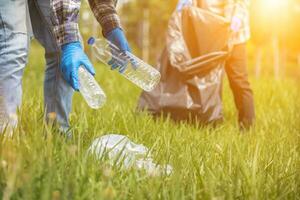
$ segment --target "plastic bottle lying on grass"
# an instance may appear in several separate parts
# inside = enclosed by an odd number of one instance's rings
[[[160,72],[137,57],[129,52],[125,53],[119,50],[119,48],[107,40],[103,39],[96,39],[92,37],[88,40],[88,44],[92,47],[92,50],[96,57],[102,62],[107,65],[113,61],[117,67],[123,68],[120,73],[126,78],[144,90],[149,91],[153,90],[158,83],[161,77]]]
[[[153,176],[170,175],[173,170],[172,166],[168,165],[163,166],[155,163],[152,158],[148,148],[142,145],[136,144],[131,141],[128,137],[121,135],[109,134],[111,135],[106,135],[95,139],[92,143],[88,150],[89,153],[96,156],[96,158],[101,160],[106,158],[109,159],[111,165],[115,164],[120,166],[125,169],[129,169],[134,168],[140,170],[144,170],[149,176]]]

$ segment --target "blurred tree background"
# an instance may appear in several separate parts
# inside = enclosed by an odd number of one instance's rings
[[[277,79],[285,76],[300,77],[300,0],[251,0],[250,15],[252,38],[248,44],[249,64],[250,72],[257,77],[273,74]],[[176,7],[178,0],[119,0],[118,7],[118,11],[120,15],[123,27],[129,40],[131,47],[134,53],[154,66],[165,44],[165,34],[169,18]],[[82,1],[81,20],[81,30],[85,39],[92,35],[101,37],[101,29],[90,10],[87,1]]]

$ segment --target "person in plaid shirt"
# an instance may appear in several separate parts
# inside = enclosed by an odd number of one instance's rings
[[[79,91],[78,76],[78,69],[82,64],[93,76],[95,73],[94,68],[85,54],[80,41],[80,36],[78,24],[79,10],[80,10],[81,0],[51,0],[53,30],[58,44],[61,48],[62,51],[60,68],[65,79],[73,88],[74,90]],[[95,16],[102,27],[104,36],[111,42],[117,46],[122,52],[130,51],[129,45],[121,28],[119,17],[118,17],[115,6],[117,2],[116,0],[89,0],[90,6]],[[122,67],[115,64],[116,63],[110,62],[112,68]]]
[[[247,68],[247,64],[246,43],[250,37],[250,33],[249,14],[248,7],[250,3],[249,0],[180,0],[178,4],[177,9],[179,12],[185,6],[194,5],[224,17],[228,19],[231,23],[230,27],[232,36],[229,42],[233,47],[230,58],[227,61],[225,67],[226,73],[228,77],[231,89],[233,93],[236,106],[238,110],[239,116],[239,124],[241,128],[247,128],[251,127],[254,123],[255,119],[255,112],[253,94],[248,79]]]
[[[88,58],[84,53],[81,45],[79,41],[80,37],[77,20],[80,6],[80,0],[75,0],[0,0],[0,89],[0,134],[4,132],[7,135],[12,135],[14,129],[18,123],[17,111],[21,104],[22,96],[22,80],[24,69],[27,63],[30,39],[33,35],[45,50],[45,58],[46,64],[45,69],[44,92],[44,98],[45,118],[51,125],[54,121],[65,136],[71,136],[69,121],[69,116],[74,89],[78,91],[78,77],[77,70],[80,65],[84,65],[90,73],[95,74],[93,67]],[[120,26],[120,21],[116,13],[115,6],[116,2],[112,0],[89,0],[90,4],[95,15],[102,26],[104,36],[115,44],[123,51],[131,51],[124,34]],[[119,67],[113,64],[112,68]]]

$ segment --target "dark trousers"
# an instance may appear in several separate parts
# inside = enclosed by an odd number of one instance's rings
[[[241,127],[249,128],[250,126],[254,124],[255,116],[255,110],[254,106],[253,93],[250,87],[250,84],[248,80],[247,66],[247,62],[246,45],[244,42],[243,44],[235,45],[232,51],[231,57],[227,60],[225,68],[226,72],[234,98],[236,106],[238,110],[238,117],[239,123]]]

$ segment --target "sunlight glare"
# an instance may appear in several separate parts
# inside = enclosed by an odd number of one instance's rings
[[[287,5],[288,5],[289,0],[262,0],[262,4],[264,8],[264,9],[268,10],[272,12],[276,12],[280,10]]]

